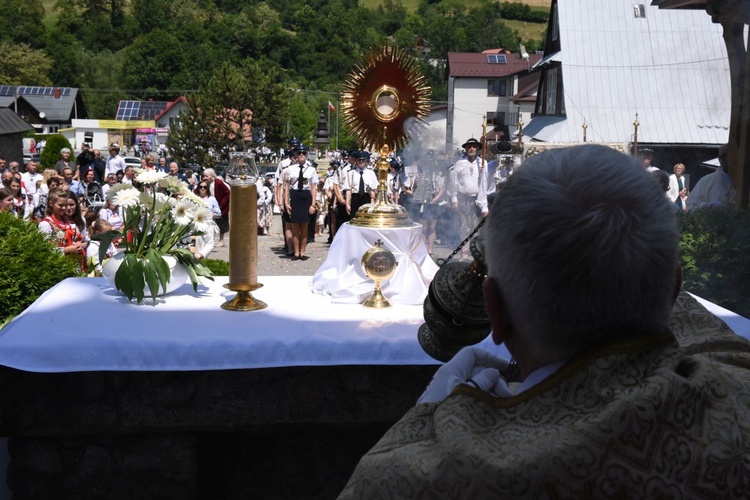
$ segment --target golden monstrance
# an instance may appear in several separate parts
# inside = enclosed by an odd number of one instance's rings
[[[415,60],[402,49],[388,43],[371,49],[356,64],[343,86],[341,110],[344,123],[357,139],[359,144],[366,149],[376,148],[379,154],[376,169],[379,182],[376,201],[362,206],[350,223],[357,226],[382,228],[393,227],[406,227],[414,225],[405,209],[388,201],[386,184],[390,166],[387,159],[388,155],[403,147],[407,140],[405,124],[410,117],[423,122],[429,111],[429,97],[431,91]]]

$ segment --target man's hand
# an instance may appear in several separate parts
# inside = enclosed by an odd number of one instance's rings
[[[467,383],[483,391],[492,393],[496,395],[511,396],[506,383],[500,379],[500,371],[508,367],[509,362],[475,346],[470,346],[461,350],[448,362],[439,368],[429,385],[417,402],[418,404],[443,401],[446,397],[450,395],[456,386]]]

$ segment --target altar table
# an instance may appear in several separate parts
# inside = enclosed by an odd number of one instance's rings
[[[274,498],[332,499],[342,489],[358,460],[414,403],[434,373],[436,362],[421,351],[415,334],[422,321],[422,306],[395,305],[382,311],[355,304],[332,304],[327,296],[312,294],[310,277],[259,277],[264,286],[253,294],[270,305],[266,310],[253,312],[224,311],[219,306],[235,294],[223,288],[226,276],[200,286],[197,294],[188,283],[169,296],[137,305],[122,297],[101,278],[74,278],[61,282],[0,331],[0,435],[10,436],[9,484],[16,500],[43,498],[131,499]],[[703,300],[704,305],[740,335],[750,337],[750,321]],[[506,358],[508,353],[487,339],[480,345]]]
[[[309,276],[275,276],[258,278],[263,287],[252,294],[269,305],[265,310],[250,312],[226,311],[219,307],[236,294],[223,287],[228,277],[216,277],[214,282],[205,280],[195,293],[189,282],[171,294],[153,301],[148,297],[140,304],[130,302],[101,278],[70,278],[56,285],[0,332],[0,365],[36,372],[60,372],[105,370],[174,371],[260,368],[291,366],[350,365],[421,365],[438,363],[423,352],[417,340],[417,332],[422,320],[422,307],[396,304],[386,310],[368,308],[357,304],[333,305],[328,298],[311,292]]]

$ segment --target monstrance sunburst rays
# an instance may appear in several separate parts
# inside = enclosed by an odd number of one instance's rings
[[[404,148],[407,137],[404,124],[410,116],[422,121],[429,113],[429,105],[430,89],[415,60],[402,49],[388,43],[370,49],[356,64],[343,86],[341,107],[343,121],[363,148],[379,148],[385,145],[389,146],[391,150]]]

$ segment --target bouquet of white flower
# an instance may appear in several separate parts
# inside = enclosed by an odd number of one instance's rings
[[[107,200],[121,207],[124,224],[121,231],[111,231],[94,237],[102,242],[100,246],[100,261],[104,262],[109,243],[119,237],[124,247],[124,258],[115,275],[114,286],[131,300],[135,296],[139,304],[143,299],[146,286],[154,299],[161,290],[165,291],[170,278],[169,268],[163,257],[170,254],[185,267],[195,291],[201,276],[213,280],[211,271],[196,259],[188,249],[175,247],[179,241],[191,235],[213,230],[213,217],[211,211],[200,198],[189,191],[186,183],[162,171],[138,170],[135,179],[142,191],[129,184],[116,184],[107,192]]]

